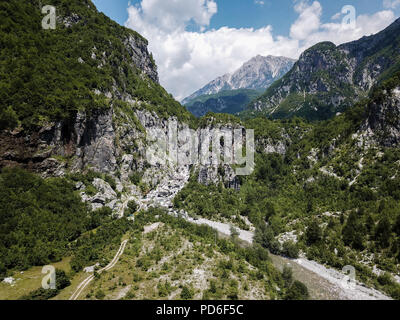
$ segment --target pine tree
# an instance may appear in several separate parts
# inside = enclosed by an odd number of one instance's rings
[[[306,240],[309,245],[311,245],[321,240],[322,234],[321,228],[316,220],[313,220],[309,227],[307,228],[306,233]]]
[[[379,222],[377,226],[375,235],[375,239],[382,248],[387,248],[390,244],[391,234],[391,230],[392,230],[390,222],[387,216],[385,215]]]

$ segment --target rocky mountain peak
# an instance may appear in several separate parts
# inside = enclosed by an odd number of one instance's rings
[[[223,91],[243,89],[264,90],[270,86],[274,81],[280,78],[288,71],[289,71],[295,62],[295,60],[285,57],[265,56],[257,55],[245,63],[237,70],[235,72],[226,74],[212,81],[202,88],[183,100],[181,103],[186,104],[192,100],[202,95],[216,94]]]

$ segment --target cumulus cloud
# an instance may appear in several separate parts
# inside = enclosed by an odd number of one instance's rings
[[[265,3],[265,2],[260,0],[256,0],[253,2],[257,5],[263,6]]]
[[[334,16],[337,22],[325,23],[321,23],[322,8],[319,2],[315,1],[309,6],[306,1],[302,1],[294,8],[299,14],[299,18],[292,24],[290,32],[290,38],[299,40],[299,47],[301,51],[321,41],[331,41],[338,45],[347,42],[361,38],[362,36],[369,35],[379,32],[395,20],[395,16],[392,10],[383,10],[371,15],[363,15],[355,16],[355,21],[354,28],[349,22],[348,15],[350,12],[346,10]]]
[[[399,5],[400,7],[400,0],[384,0],[383,3],[384,8],[389,9],[396,9]]]
[[[336,20],[341,19],[339,18],[343,15],[341,14],[343,13],[339,12],[337,13],[331,17],[331,20]]]
[[[294,10],[298,15],[297,20],[292,24],[289,36],[274,35],[272,26],[268,25],[258,29],[250,28],[238,28],[222,27],[218,29],[208,29],[211,19],[218,11],[217,3],[213,0],[142,0],[139,6],[128,6],[129,17],[125,25],[137,31],[149,40],[149,48],[153,53],[158,66],[161,84],[179,100],[184,98],[217,77],[237,69],[245,62],[258,54],[265,55],[279,55],[296,58],[307,48],[321,41],[331,41],[337,44],[357,39],[363,36],[378,32],[394,20],[394,13],[390,10],[381,11],[371,15],[361,15],[357,17],[355,28],[351,28],[340,21],[342,16],[338,15],[335,22],[327,23],[322,23],[321,18],[323,8],[318,1],[310,2],[303,0],[295,2]],[[188,25],[198,27],[197,31],[189,30]]]

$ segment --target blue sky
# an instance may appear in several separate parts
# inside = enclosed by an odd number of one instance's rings
[[[400,0],[266,0],[92,0],[98,9],[114,20],[139,32],[149,40],[149,50],[152,51],[157,63],[161,84],[178,99],[182,99],[218,76],[233,71],[255,55],[280,55],[296,58],[308,47],[320,41],[331,41],[337,44],[358,39],[363,36],[378,32],[395,20],[400,14]],[[356,23],[354,28],[350,30],[343,27],[341,10],[346,5],[353,5],[356,11]],[[331,18],[336,15],[336,19]]]
[[[265,0],[263,5],[256,4],[254,0],[217,0],[218,9],[218,13],[212,17],[210,26],[207,28],[219,28],[223,26],[228,26],[237,28],[246,27],[250,27],[259,28],[267,24],[272,25],[275,32],[282,35],[288,35],[292,22],[298,17],[292,9],[294,0]],[[355,6],[358,14],[370,14],[383,9],[383,0],[359,0],[355,1],[343,0],[321,0],[320,2],[324,8],[322,19],[327,21],[335,14],[340,11],[342,7],[349,4]],[[92,0],[97,8],[108,16],[123,26],[128,18],[128,14],[127,9],[129,4],[136,5],[140,4],[141,0]],[[400,6],[398,6],[395,11],[398,17],[400,14]]]

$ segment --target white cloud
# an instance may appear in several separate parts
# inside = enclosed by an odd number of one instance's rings
[[[343,15],[341,14],[343,13],[339,12],[337,13],[331,17],[331,20],[337,20]]]
[[[260,0],[256,0],[253,2],[257,5],[263,6],[265,3],[265,2]]]
[[[309,6],[303,1],[295,5],[295,11],[299,14],[299,18],[295,21],[290,30],[290,36],[295,39],[302,40],[306,39],[311,33],[318,31],[321,23],[320,19],[322,12],[322,8],[319,2],[315,1]]]
[[[307,5],[306,1],[302,1],[294,8],[299,14],[299,18],[292,24],[290,35],[291,38],[300,40],[300,48],[304,49],[322,41],[331,41],[338,45],[347,42],[358,39],[366,35],[370,35],[380,31],[394,21],[395,17],[393,12],[389,10],[380,11],[371,15],[360,15],[356,17],[355,29],[339,20],[338,22],[324,23],[321,22],[322,8],[318,1],[314,1],[311,5]],[[341,17],[333,16],[338,19]],[[343,13],[341,16],[346,17]]]
[[[383,3],[384,8],[389,9],[396,9],[400,4],[400,0],[384,0]]]
[[[128,8],[129,18],[125,25],[137,31],[149,40],[149,48],[153,53],[159,67],[160,83],[178,99],[182,99],[222,74],[233,71],[238,68],[245,62],[258,54],[265,55],[281,55],[297,59],[301,52],[320,41],[331,41],[337,44],[357,39],[363,36],[379,31],[391,23],[394,19],[394,13],[389,10],[379,12],[372,15],[361,15],[357,17],[356,29],[350,29],[339,21],[325,24],[321,22],[322,8],[319,2],[315,1],[310,4],[304,0],[296,2],[294,10],[300,15],[290,28],[290,36],[274,36],[272,27],[267,25],[259,29],[247,28],[234,28],[224,27],[217,29],[206,30],[210,23],[211,18],[217,13],[218,9],[215,0],[142,0],[140,6],[132,6]],[[195,24],[200,28],[200,32],[188,31],[186,27],[190,24]]]

